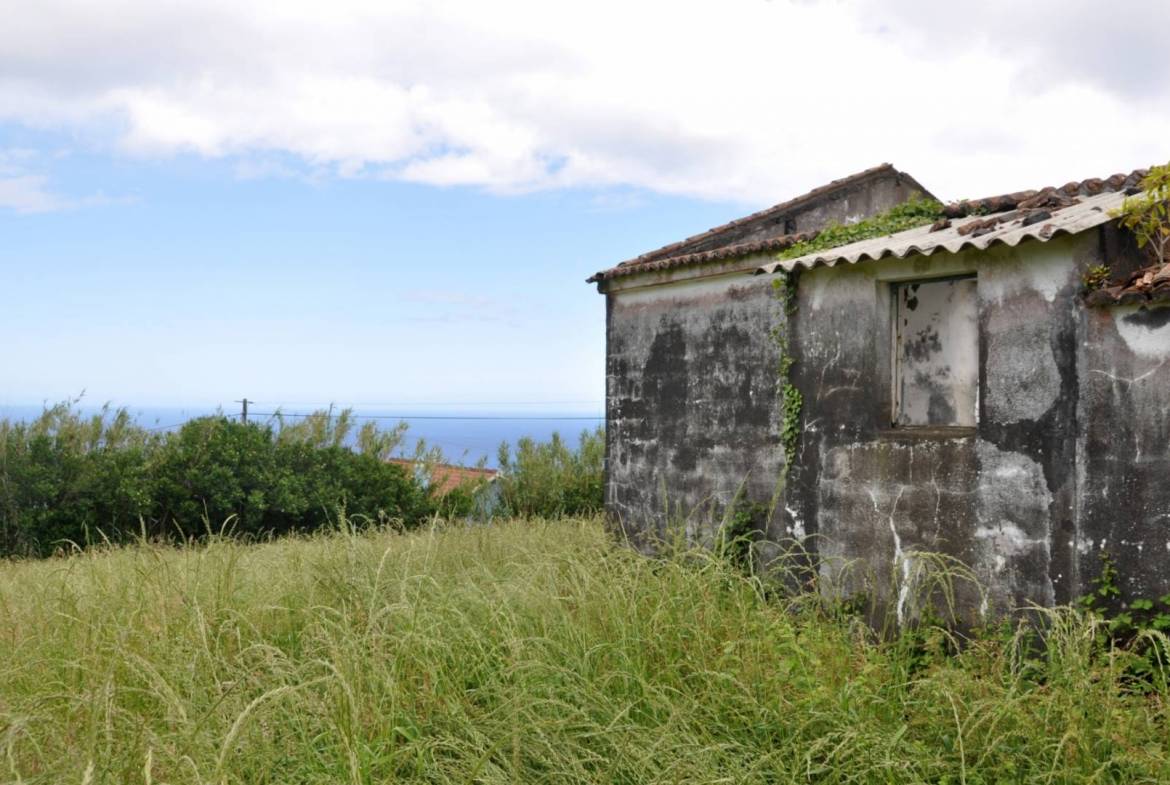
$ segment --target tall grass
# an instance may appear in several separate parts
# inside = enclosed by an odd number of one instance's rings
[[[649,560],[611,542],[596,519],[396,532],[345,531],[251,545],[222,540],[184,549],[147,544],[44,561],[0,563],[0,779],[30,783],[259,783],[504,782],[1027,783],[1167,782],[1170,778],[1165,686],[1127,687],[1123,661],[1095,647],[1092,623],[1070,611],[1053,612],[1050,636],[1035,659],[1021,658],[1020,636],[1007,632],[978,638],[955,655],[930,635],[882,643],[851,617],[828,613],[818,602],[781,603],[721,559],[695,552]]]

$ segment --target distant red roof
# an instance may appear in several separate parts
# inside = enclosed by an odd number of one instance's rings
[[[441,463],[427,466],[431,472],[431,482],[437,496],[444,496],[457,488],[466,485],[475,485],[488,482],[494,479],[499,472],[493,469],[467,467]],[[392,458],[388,462],[401,466],[408,471],[413,471],[417,463],[414,459]]]

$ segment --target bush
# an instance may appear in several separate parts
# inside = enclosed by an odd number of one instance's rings
[[[403,426],[382,433],[368,426],[359,433],[359,452],[342,446],[352,422],[347,411],[336,417],[325,413],[296,425],[239,423],[222,416],[193,419],[171,434],[154,433],[135,424],[126,411],[105,409],[91,418],[81,415],[70,401],[47,409],[33,422],[0,421],[0,555],[46,555],[60,548],[100,541],[123,542],[145,535],[160,539],[187,539],[225,528],[236,534],[252,536],[310,531],[334,524],[343,509],[353,522],[393,522],[404,527],[417,525],[440,509],[440,503],[400,467],[383,459],[401,437]]]
[[[512,514],[530,517],[590,514],[602,508],[603,431],[582,432],[578,449],[570,449],[557,434],[547,444],[521,438],[515,454],[502,444],[498,497],[486,498],[473,485],[447,490],[427,480],[426,473],[413,472],[387,460],[402,445],[405,423],[383,431],[371,422],[356,430],[351,411],[323,411],[290,423],[279,415],[268,423],[241,423],[222,415],[193,419],[172,433],[156,433],[138,426],[125,410],[104,409],[92,418],[81,415],[70,401],[47,409],[31,423],[0,421],[0,555],[46,555],[60,548],[103,541],[125,542],[143,535],[157,539],[189,539],[224,530],[247,537],[312,531],[335,525],[342,510],[353,523],[391,523],[408,529],[434,517],[459,518]],[[423,467],[443,462],[442,453],[420,442],[414,456]]]
[[[164,442],[155,471],[157,485],[154,521],[165,530],[169,524],[191,534],[191,527],[230,521],[233,532],[250,535],[312,531],[335,523],[339,511],[345,509],[354,521],[396,522],[407,527],[416,524],[431,514],[431,501],[423,488],[400,467],[372,455],[353,452],[332,435],[301,438],[302,431],[290,438],[268,425],[237,423],[222,416],[192,420]]]
[[[126,412],[105,409],[88,419],[75,412],[69,402],[46,409],[35,421],[21,422],[0,421],[0,554],[44,554],[66,542],[83,544],[92,539],[118,539],[120,532],[137,531],[142,517],[150,513],[151,483],[148,467],[149,456],[159,443],[157,436],[135,425]]]
[[[503,514],[524,517],[548,517],[588,515],[601,511],[604,505],[604,460],[605,450],[604,429],[599,427],[592,431],[585,430],[580,434],[578,450],[570,449],[556,432],[548,443],[538,443],[529,438],[518,440],[515,456],[506,442],[499,449],[500,495]]]

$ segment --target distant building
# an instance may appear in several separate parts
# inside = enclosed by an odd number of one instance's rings
[[[777,254],[833,223],[854,223],[928,191],[910,177],[885,164],[591,276],[607,299],[607,512],[644,548],[676,522],[701,542],[737,497],[762,538],[765,560],[791,538],[805,539],[825,577],[884,593],[911,571],[915,552],[945,552],[972,567],[989,594],[962,593],[959,599],[969,613],[1069,602],[1087,590],[1105,552],[1120,564],[1127,595],[1154,598],[1170,592],[1170,306],[1170,268],[1150,264],[1110,214],[1139,184],[1145,171],[949,205],[937,224],[778,262]],[[1115,284],[1085,299],[1081,276],[1096,265],[1109,265]],[[782,389],[787,382],[801,395],[786,443]],[[782,278],[793,294],[789,306],[780,301],[774,282]],[[784,342],[792,368],[780,373]]]
[[[442,463],[431,463],[402,458],[390,458],[390,462],[401,466],[407,471],[413,474],[419,482],[429,489],[436,498],[444,497],[456,489],[465,488],[475,493],[475,508],[471,517],[478,520],[487,520],[494,516],[499,506],[499,487],[497,483],[498,470],[479,467],[468,467]]]

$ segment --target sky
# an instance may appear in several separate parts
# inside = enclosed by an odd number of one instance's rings
[[[270,404],[526,406],[595,411],[604,393],[604,299],[583,280],[599,269],[882,162],[892,162],[944,199],[980,196],[1127,171],[1170,158],[1170,62],[1162,51],[1170,4],[1157,0],[1106,4],[1081,0],[952,4],[928,0],[800,0],[490,2],[122,0],[9,2],[0,31],[0,319],[0,406],[77,397],[129,406],[226,405],[244,396]]]

